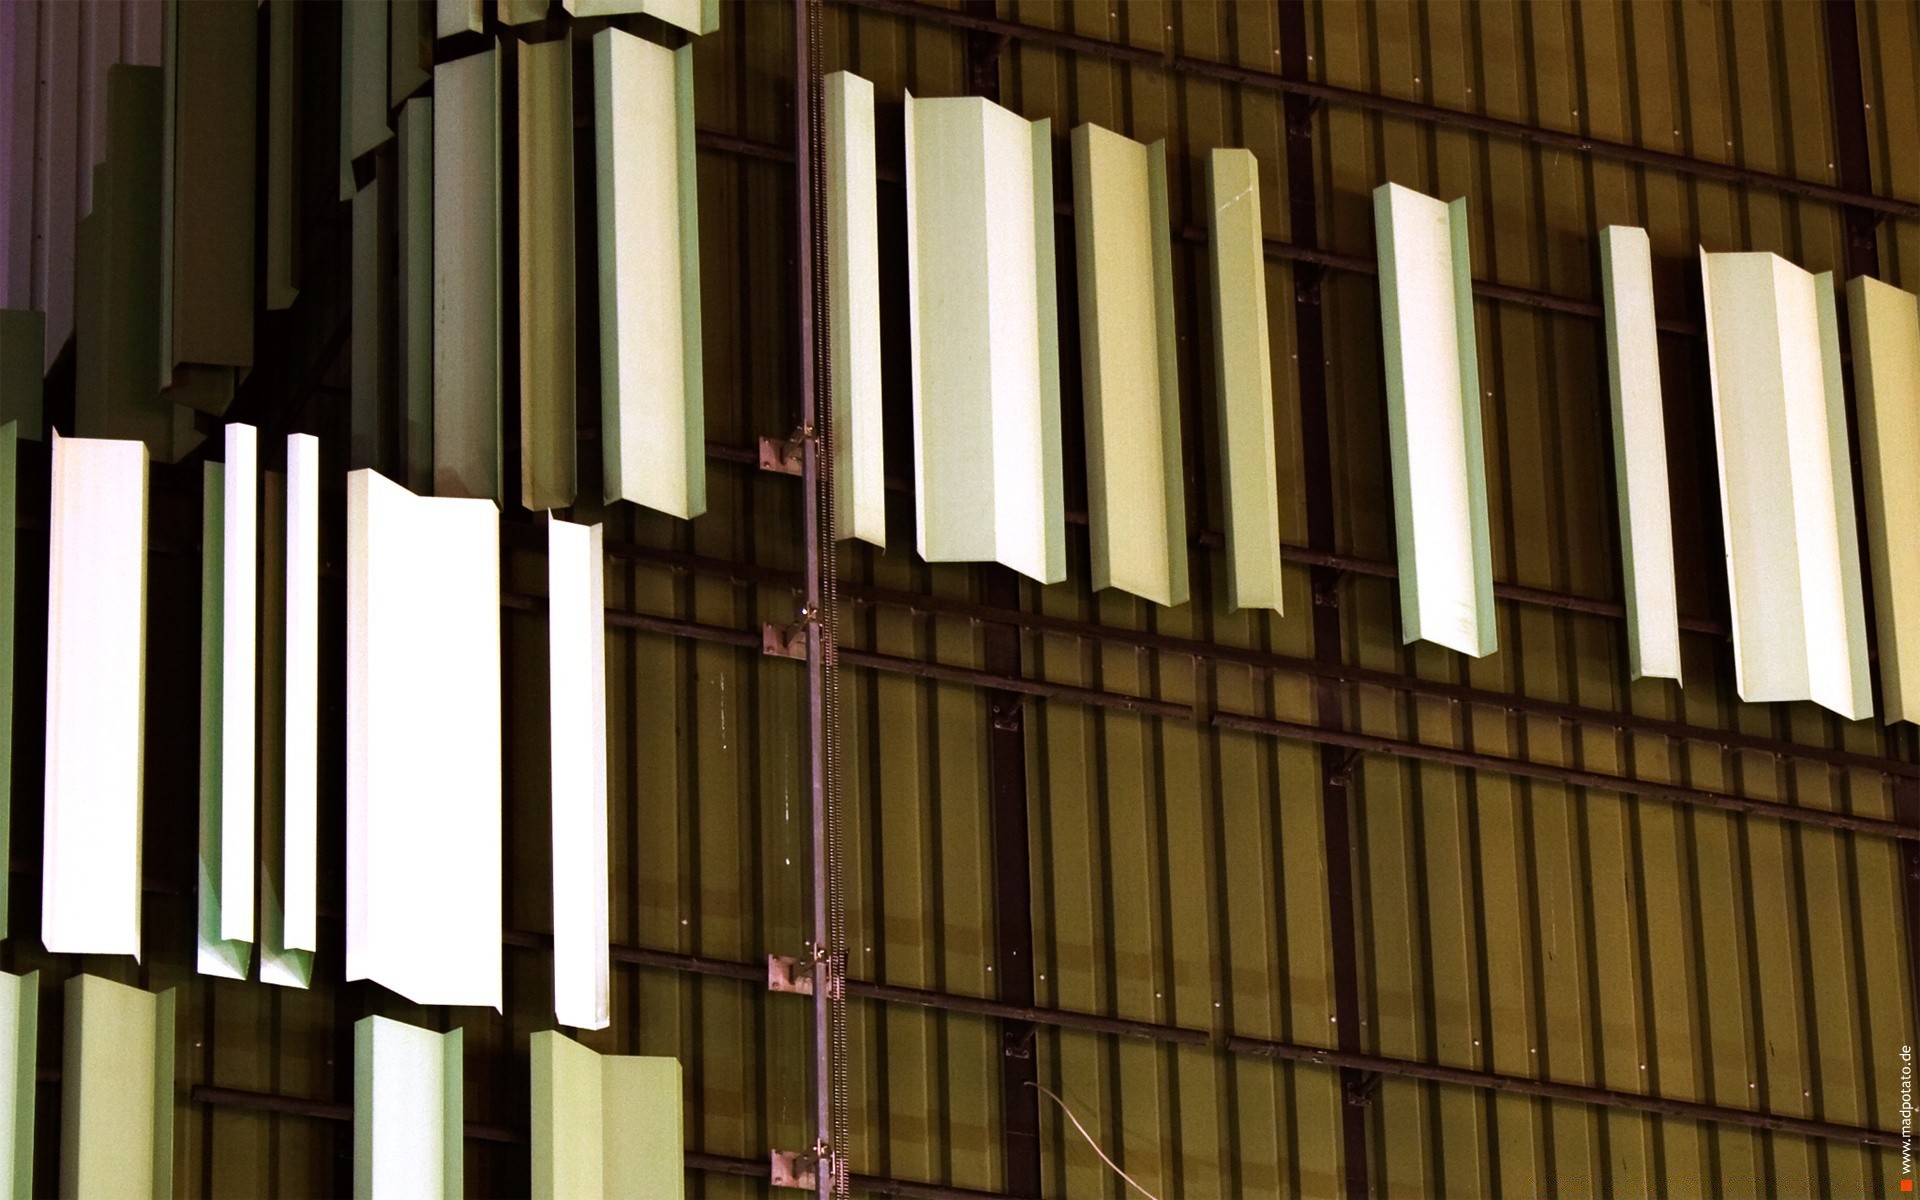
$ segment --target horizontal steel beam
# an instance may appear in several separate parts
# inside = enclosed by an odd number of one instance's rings
[[[987,33],[1072,53],[1279,94],[1300,95],[1325,104],[1358,109],[1449,128],[1461,129],[1737,186],[1764,188],[1812,200],[1906,218],[1920,216],[1920,202],[1580,134],[1330,84],[1285,78],[1279,73],[1122,44],[1010,20],[983,17],[914,0],[838,0],[845,5],[884,13],[915,22]]]

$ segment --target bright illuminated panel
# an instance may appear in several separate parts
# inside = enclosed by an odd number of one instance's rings
[[[1214,149],[1209,158],[1209,194],[1213,217],[1210,233],[1216,375],[1222,458],[1229,608],[1283,609],[1279,500],[1265,266],[1257,159],[1245,149]]]
[[[605,690],[603,529],[599,524],[585,526],[549,519],[549,600],[553,903],[555,1010],[559,1023],[591,1030],[608,1025],[608,831]]]
[[[1449,204],[1389,183],[1374,191],[1398,558],[1404,641],[1428,640],[1476,657],[1492,654],[1496,646],[1477,360],[1464,198]]]
[[[611,27],[593,38],[602,377],[602,442],[606,500],[628,500],[684,519],[706,511],[704,406],[691,43],[676,52]]]
[[[173,1121],[175,1102],[175,993],[171,990],[157,994],[92,976],[76,975],[66,980],[62,1089],[60,1194],[64,1196],[170,1198],[173,1192]]]
[[[639,13],[651,15],[662,21],[698,35],[715,32],[719,25],[719,0],[563,0],[565,9],[579,18]]]
[[[1910,293],[1864,276],[1848,283],[1848,297],[1867,528],[1874,589],[1882,701],[1886,721],[1920,721],[1920,539],[1914,532],[1920,529],[1920,300]]]
[[[882,412],[879,270],[873,88],[871,82],[845,71],[830,74],[824,82],[827,131],[825,159],[829,238],[827,270],[830,302],[831,366],[831,431],[836,534],[840,538],[858,538],[885,549],[886,522]]]
[[[47,950],[57,953],[140,954],[142,780],[148,448],[141,442],[64,438],[55,433],[52,448],[42,935]]]
[[[1709,254],[1701,252],[1738,692],[1748,701],[1810,699],[1854,720],[1871,714],[1864,614],[1838,350],[1837,317],[1830,274],[1815,276],[1770,253]]]
[[[1081,125],[1072,136],[1091,553],[1094,589],[1114,587],[1170,607],[1188,598],[1185,507],[1166,188],[1164,142],[1145,145],[1094,125]]]
[[[198,901],[198,968],[201,973],[239,979],[246,978],[253,935],[253,875],[255,856],[255,745],[257,645],[257,430],[233,423],[225,428],[225,464],[206,463],[203,508],[201,759]]]
[[[0,973],[0,1195],[13,1200],[27,1200],[34,1195],[33,1184],[34,1131],[36,1110],[38,1009],[38,971],[23,976]]]
[[[636,1196],[672,1200],[686,1195],[680,1063],[672,1057],[603,1056],[550,1030],[533,1034],[530,1041],[532,1095],[533,1193],[535,1200],[558,1200],[578,1196]]]
[[[348,886],[347,979],[371,979],[421,1004],[501,1006],[501,782],[498,519],[491,501],[420,498],[370,470],[349,474],[348,651]]]
[[[282,636],[272,662],[278,665],[279,786],[263,796],[261,978],[266,982],[295,987],[309,987],[317,941],[317,849],[319,566],[319,442],[313,435],[295,434],[288,437],[286,480],[269,479],[268,587],[277,590],[277,614],[266,612],[272,601],[263,603],[263,628],[272,631],[276,614]],[[262,752],[263,773],[277,765]],[[272,704],[263,707],[263,720],[277,711]],[[278,540],[270,535],[273,527],[285,531]]]
[[[906,102],[909,293],[913,354],[915,489],[919,552],[928,561],[997,561],[1044,583],[1066,578],[1053,235],[1052,152],[1049,121],[1028,121],[980,97],[915,100],[909,93]]]
[[[433,435],[434,489],[437,495],[501,499],[501,246],[498,53],[489,50],[434,67],[433,146]]]
[[[1631,673],[1635,677],[1682,678],[1664,426],[1649,242],[1644,228],[1611,226],[1601,230],[1601,258],[1613,425],[1613,444]]]
[[[457,1028],[443,1034],[372,1015],[355,1022],[354,1155],[354,1195],[357,1200],[456,1200],[463,1195],[464,1109],[463,1032]]]

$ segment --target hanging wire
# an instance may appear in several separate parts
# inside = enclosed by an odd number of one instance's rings
[[[1064,1100],[1051,1090],[1036,1082],[1028,1081],[1028,1085],[1054,1101],[1083,1138],[1106,1165],[1131,1187],[1149,1200],[1159,1200],[1155,1196],[1124,1171],[1104,1150],[1092,1136]]]

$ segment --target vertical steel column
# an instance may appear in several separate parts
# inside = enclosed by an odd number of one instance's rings
[[[1830,106],[1834,119],[1835,163],[1842,187],[1855,190],[1871,190],[1872,176],[1860,51],[1858,12],[1853,0],[1827,0],[1824,9],[1828,46]],[[1900,847],[1911,994],[1916,1006],[1916,1027],[1920,1027],[1920,843],[1901,841]],[[1878,213],[1849,204],[1842,211],[1845,238],[1843,256],[1846,279],[1880,275],[1877,232]],[[1920,780],[1897,776],[1892,782],[1896,821],[1920,827]],[[1847,423],[1854,479],[1861,478],[1860,445],[1852,375],[1846,377]],[[1862,547],[1861,561],[1870,643],[1873,636],[1873,595],[1870,559]],[[1889,749],[1903,748],[1910,760],[1915,753],[1914,735],[1889,729]],[[1866,535],[1863,488],[1855,487],[1856,526],[1863,541]],[[1880,669],[1876,659],[1873,670],[1877,694]]]
[[[994,688],[987,693],[987,736],[994,878],[995,966],[1000,1001],[1029,1007],[1034,1000],[1029,821],[1023,694]],[[1004,1189],[1013,1196],[1039,1197],[1042,1187],[1034,1023],[1003,1019],[1001,1030]],[[1009,39],[999,35],[970,30],[965,43],[969,93],[997,102],[1001,95],[999,65]],[[1016,626],[988,621],[982,625],[985,670],[1016,677],[1021,673],[1021,634]],[[981,567],[982,600],[989,605],[1016,610],[1021,602],[1018,578],[1011,569],[996,563]],[[963,0],[962,11],[971,16],[996,18],[997,0]]]
[[[1322,269],[1313,263],[1294,263],[1294,309],[1309,548],[1319,553],[1335,553],[1334,506],[1321,296]],[[1333,960],[1337,1048],[1345,1052],[1360,1052],[1360,1007],[1354,910],[1348,755],[1338,747],[1325,745],[1318,748]],[[1297,245],[1318,250],[1317,198],[1313,138],[1313,100],[1291,91],[1284,99],[1286,174],[1291,240]],[[1361,1071],[1342,1068],[1344,1190],[1350,1199],[1370,1196],[1367,1088]],[[1314,659],[1336,665],[1343,659],[1338,570],[1316,565],[1311,574]],[[1282,78],[1292,81],[1308,80],[1308,49],[1304,0],[1278,0]],[[1336,680],[1323,674],[1314,680],[1315,716],[1322,729],[1341,730],[1346,725],[1343,690]]]
[[[818,398],[826,349],[821,283],[816,255],[821,237],[817,199],[822,182],[815,157],[820,137],[814,54],[819,14],[819,0],[794,0],[795,257],[797,272],[798,358],[806,557],[804,625],[806,645],[811,858],[811,974],[813,994],[816,1188],[821,1200],[846,1193],[844,963],[838,904],[837,796],[833,744],[834,654],[831,497],[824,416]]]

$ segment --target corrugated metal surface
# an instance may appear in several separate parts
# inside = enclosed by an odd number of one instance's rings
[[[1897,1131],[1897,1049],[1916,1040],[1900,854],[1888,838],[1367,753],[1350,761],[1362,1048],[1400,1062],[1433,1063]],[[1211,1034],[1197,1046],[1043,1025],[1031,1046],[1040,1075],[1132,1175],[1158,1196],[1329,1196],[1343,1189],[1341,1080],[1331,1068],[1227,1051],[1224,1037],[1334,1046],[1335,960],[1317,754],[1308,743],[1208,725],[1216,711],[1312,724],[1312,616],[1305,561],[1288,562],[1286,615],[1226,612],[1218,544],[1196,546],[1194,601],[1173,611],[1087,590],[1086,531],[1074,527],[1066,585],[1022,588],[1027,612],[1101,623],[1124,635],[1102,644],[1053,629],[1023,635],[1030,677],[1172,705],[1157,716],[1057,697],[1026,699],[1037,1004]],[[610,606],[710,627],[705,639],[672,638],[616,617],[608,638],[615,944],[647,951],[615,966],[612,1029],[581,1039],[603,1051],[679,1054],[686,1068],[689,1149],[744,1160],[809,1144],[809,1013],[756,978],[762,955],[804,953],[807,843],[802,669],[759,653],[759,624],[794,620],[799,487],[738,455],[793,424],[789,29],[785,5],[737,4],[695,48],[701,201],[710,512],[691,524],[623,508],[608,515]],[[1306,10],[1315,80],[1833,183],[1826,24],[1817,4],[1333,4]],[[1629,683],[1618,619],[1502,600],[1499,654],[1477,662],[1400,643],[1393,580],[1355,569],[1337,587],[1346,661],[1420,683],[1344,685],[1350,726],[1369,734],[1877,817],[1894,815],[1882,773],[1510,710],[1448,687],[1909,758],[1911,740],[1793,706],[1739,705],[1721,637],[1686,635],[1687,688]],[[191,979],[191,829],[151,803],[148,963],[86,966],[182,991],[181,1081],[341,1104],[350,1098],[351,1020],[369,1011],[468,1032],[469,1186],[487,1196],[526,1190],[527,1034],[549,1025],[544,626],[533,600],[507,613],[507,1013],[415,1009],[368,986],[341,986],[339,922],[327,921],[312,993]],[[1470,202],[1477,279],[1588,302],[1598,298],[1595,230],[1612,220],[1649,227],[1662,319],[1698,323],[1697,249],[1774,249],[1818,271],[1840,265],[1842,224],[1832,205],[1327,103],[1313,112],[1322,244],[1337,258],[1372,259],[1370,188],[1387,179]],[[962,996],[998,996],[986,694],[970,683],[853,666],[845,690],[851,975]],[[1364,1094],[1370,1175],[1380,1195],[1808,1195],[1894,1191],[1896,1152],[1387,1074]],[[1484,296],[1478,306],[1498,580],[1608,602],[1619,592],[1599,322]],[[1002,1180],[1001,1022],[978,1014],[857,999],[853,1019],[856,1171],[995,1191]],[[1291,241],[1277,94],[1014,40],[1000,59],[1004,102],[1027,117],[1051,117],[1063,164],[1069,127],[1089,119],[1141,140],[1166,137],[1175,228],[1205,229],[1205,151],[1244,144],[1259,157],[1268,237]],[[270,321],[236,415],[327,434],[330,471],[344,465],[345,210],[338,206],[330,13],[308,26],[299,196],[307,268],[296,308]],[[1383,563],[1393,548],[1375,281],[1338,265],[1324,275],[1333,486],[1342,554]],[[843,546],[849,648],[958,669],[984,666],[978,571],[915,559],[908,497],[891,493],[888,554]],[[181,1194],[343,1193],[351,1142],[338,1120],[195,1103],[181,1110]],[[1001,17],[1150,51],[1277,71],[1279,19],[1270,4],[1001,2]],[[1663,335],[1682,612],[1699,624],[1725,620],[1702,342]],[[830,6],[825,61],[875,81],[881,171],[899,179],[901,94],[959,95],[969,82],[963,33],[941,24]],[[1902,6],[1860,7],[1876,188],[1913,199],[1920,19]],[[1221,529],[1203,241],[1175,240],[1190,518],[1201,532]],[[1269,263],[1284,540],[1304,545],[1306,472],[1290,301],[1300,265]],[[903,193],[883,181],[880,204],[889,474],[909,477]],[[1120,1196],[1124,1188],[1046,1100],[1040,1145],[1046,1196]],[[1061,256],[1069,509],[1085,509],[1071,255]],[[502,569],[508,590],[537,596],[545,578],[537,529],[514,525]],[[155,555],[155,605],[195,611],[193,556]],[[193,530],[198,489],[161,472],[153,528]],[[150,705],[152,743],[192,746],[191,706]],[[323,912],[342,909],[338,803],[324,831]],[[192,766],[160,755],[148,776],[190,814]],[[193,678],[194,648],[159,637],[150,680]],[[1909,219],[1878,226],[1890,278],[1920,243]],[[762,1195],[765,1180],[704,1169],[693,1195]],[[52,1184],[58,1108],[42,1094],[41,1184]],[[582,414],[598,367],[590,314],[581,312]],[[28,609],[45,536],[27,530],[20,593]],[[32,929],[37,889],[21,878],[15,925]],[[44,962],[19,935],[5,951],[11,970]],[[14,836],[37,844],[30,799]],[[589,440],[581,493],[598,492]],[[342,561],[337,506],[326,558]]]

